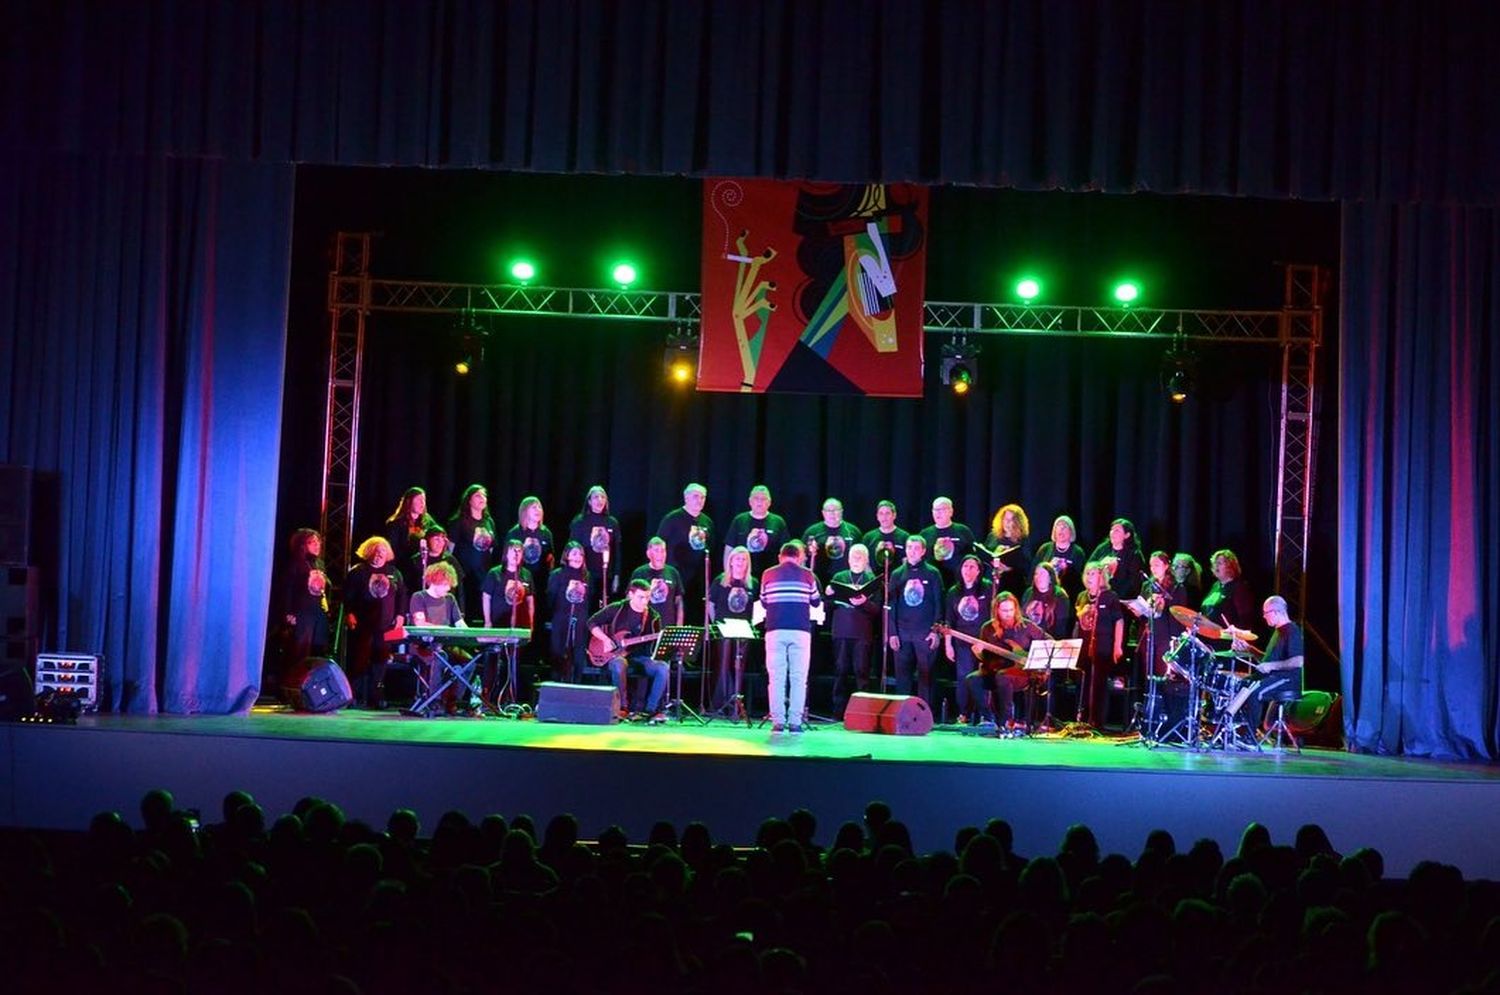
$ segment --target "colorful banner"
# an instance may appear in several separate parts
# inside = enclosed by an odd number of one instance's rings
[[[771,391],[909,397],[922,395],[923,317],[928,190],[914,185],[854,185],[723,179],[704,182],[701,344],[698,377],[699,390],[757,393]]]

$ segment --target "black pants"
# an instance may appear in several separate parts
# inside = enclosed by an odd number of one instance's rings
[[[933,706],[932,693],[932,667],[937,652],[922,635],[913,639],[901,638],[895,653],[895,672],[898,693],[918,695],[926,701],[931,710]]]
[[[347,633],[347,660],[350,676],[357,680],[364,677],[368,689],[365,698],[367,702],[383,697],[384,678],[390,656],[390,649],[378,624],[365,621]]]
[[[833,642],[834,652],[834,680],[832,692],[833,714],[842,719],[851,693],[868,691],[870,686],[870,663],[872,646],[870,641],[850,638],[834,638]]]

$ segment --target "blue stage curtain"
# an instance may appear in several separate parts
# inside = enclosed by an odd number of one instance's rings
[[[0,145],[338,164],[485,166],[521,170],[902,180],[1003,186],[1495,203],[1500,197],[1500,113],[1492,74],[1500,54],[1490,1],[1317,3],[1304,0],[940,0],[264,0],[181,0],[104,4],[78,0],[24,0],[0,35]]]
[[[226,712],[248,709],[257,697],[273,551],[294,167],[206,160],[20,153],[0,155],[0,396],[0,462],[25,464],[58,478],[58,648],[103,653],[106,706],[130,712]]]
[[[1344,329],[1341,353],[1339,524],[1341,549],[1340,603],[1347,738],[1357,749],[1422,756],[1495,759],[1500,741],[1500,671],[1496,670],[1500,579],[1500,341],[1500,211],[1489,208],[1348,204],[1344,210]]]

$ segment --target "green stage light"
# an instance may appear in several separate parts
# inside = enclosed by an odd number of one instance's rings
[[[635,266],[628,262],[620,262],[613,267],[612,274],[614,282],[623,288],[631,285],[636,281],[638,274]]]
[[[1029,303],[1038,297],[1041,291],[1041,284],[1037,279],[1030,277],[1022,278],[1016,285],[1015,293],[1021,300]]]
[[[524,259],[517,259],[510,264],[509,271],[512,277],[520,283],[527,283],[536,277],[536,267],[531,261]]]
[[[1118,303],[1128,306],[1139,298],[1140,288],[1138,284],[1132,281],[1123,281],[1116,284],[1113,291],[1113,296]]]

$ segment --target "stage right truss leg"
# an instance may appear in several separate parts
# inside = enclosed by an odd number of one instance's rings
[[[1303,619],[1306,606],[1306,573],[1316,466],[1317,424],[1317,352],[1322,340],[1323,302],[1328,273],[1321,266],[1287,265],[1285,272],[1285,291],[1282,321],[1282,369],[1278,459],[1275,556],[1276,592],[1286,599],[1291,618]]]

